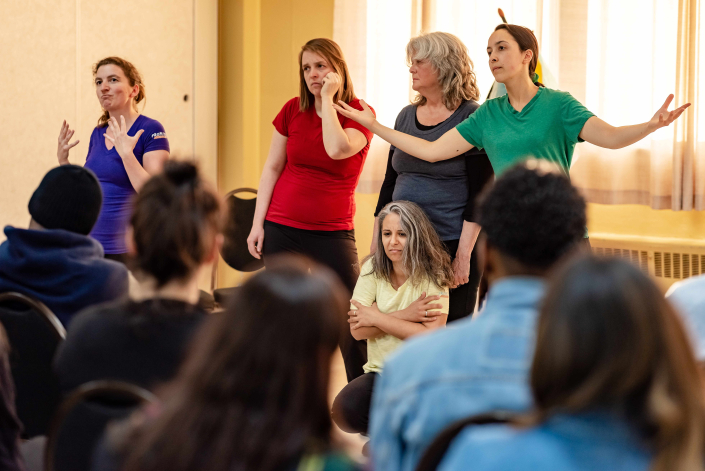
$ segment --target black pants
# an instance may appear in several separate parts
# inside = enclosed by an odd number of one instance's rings
[[[451,322],[465,317],[474,313],[482,273],[479,267],[476,253],[474,249],[471,255],[469,279],[468,283],[461,285],[456,288],[449,291],[449,313],[447,322]],[[459,242],[459,240],[443,241],[446,249],[451,257],[451,260],[455,260]]]
[[[359,275],[359,265],[353,230],[347,231],[318,231],[298,229],[271,222],[265,221],[264,226],[265,234],[263,252],[265,267],[267,263],[267,257],[279,253],[294,253],[304,255],[332,269],[339,277],[351,296]],[[350,333],[346,315],[343,323],[345,331],[341,333],[341,339],[339,343],[345,366],[348,382],[363,374],[363,366],[367,361],[367,351],[366,340],[356,341]]]
[[[332,406],[332,419],[338,426],[342,430],[349,433],[358,433],[367,434],[368,432],[370,410],[373,388],[378,375],[377,373],[366,373],[350,382],[340,392],[336,397]]]

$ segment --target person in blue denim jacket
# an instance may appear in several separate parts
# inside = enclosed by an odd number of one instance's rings
[[[544,291],[544,276],[559,259],[578,246],[583,246],[584,229],[586,225],[585,203],[566,176],[544,163],[530,161],[506,171],[482,197],[478,206],[483,234],[480,239],[481,260],[490,288],[484,309],[477,318],[462,320],[447,328],[411,340],[389,358],[374,390],[371,417],[371,455],[374,469],[388,471],[413,470],[425,448],[444,427],[461,418],[496,409],[523,411],[531,406],[528,373],[534,346],[534,336],[538,305]]]
[[[509,425],[468,427],[454,440],[438,470],[445,471],[467,469],[467,462],[476,470],[501,471],[680,471],[705,469],[705,399],[699,370],[680,319],[654,283],[636,266],[626,261],[586,255],[568,265],[553,277],[539,316],[535,353],[529,379],[536,409]]]
[[[683,317],[686,326],[695,349],[696,357],[701,364],[705,364],[705,274],[690,278],[676,283],[669,289],[666,298],[672,303]]]

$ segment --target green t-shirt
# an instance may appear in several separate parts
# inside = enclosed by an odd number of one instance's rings
[[[579,135],[586,121],[594,115],[578,101],[567,92],[540,87],[530,102],[519,113],[512,107],[506,95],[486,101],[472,114],[455,128],[472,146],[485,149],[497,177],[516,163],[531,157],[548,160],[559,165],[568,174],[570,167],[575,145],[580,140]]]

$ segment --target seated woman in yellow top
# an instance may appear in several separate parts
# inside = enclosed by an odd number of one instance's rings
[[[352,433],[367,433],[371,397],[375,379],[382,371],[384,360],[389,354],[399,347],[404,339],[437,328],[445,326],[448,313],[448,289],[453,283],[453,273],[449,256],[429,219],[419,206],[407,201],[396,201],[386,205],[378,214],[380,231],[378,235],[377,250],[364,261],[352,297],[349,318],[351,333],[356,340],[367,339],[368,361],[364,366],[364,374],[350,382],[338,395],[334,401],[332,411],[333,419],[342,430]]]

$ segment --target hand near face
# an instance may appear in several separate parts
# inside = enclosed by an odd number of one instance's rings
[[[335,95],[341,86],[342,81],[340,76],[334,72],[329,72],[322,80],[323,85],[321,91],[321,97],[325,99],[326,98],[333,100]]]
[[[102,135],[111,141],[121,158],[124,158],[128,156],[132,153],[137,142],[144,131],[141,129],[133,136],[129,136],[124,116],[120,116],[120,125],[115,117],[111,117],[108,121],[108,125],[113,137],[105,133]]]

